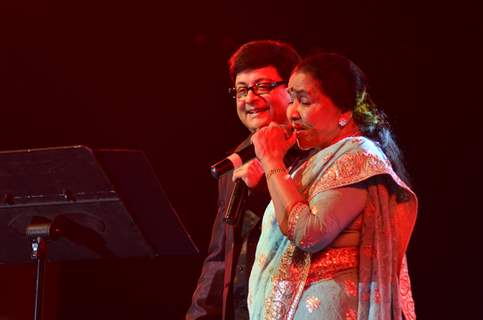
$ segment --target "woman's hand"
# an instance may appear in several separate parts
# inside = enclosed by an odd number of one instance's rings
[[[272,121],[269,125],[260,129],[254,133],[251,139],[255,147],[256,156],[260,161],[264,170],[266,171],[276,166],[283,165],[283,160],[287,151],[296,143],[296,136],[293,132],[289,134],[287,128]]]

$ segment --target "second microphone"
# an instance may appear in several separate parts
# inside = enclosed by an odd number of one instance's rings
[[[228,171],[238,167],[249,160],[255,158],[255,149],[253,143],[244,148],[230,155],[224,159],[218,162],[211,166],[210,170],[213,177],[217,179],[222,175]]]

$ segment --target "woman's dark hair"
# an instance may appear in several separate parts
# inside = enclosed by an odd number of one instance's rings
[[[331,99],[336,106],[343,111],[352,111],[352,117],[363,135],[374,141],[379,145],[390,161],[396,174],[405,182],[409,185],[409,178],[403,162],[402,153],[395,140],[385,113],[379,108],[375,104],[369,96],[367,81],[365,75],[357,65],[348,59],[340,55],[331,53],[321,53],[305,58],[296,68],[293,72],[300,72],[309,74],[318,81],[322,92]]]
[[[272,40],[256,40],[244,44],[232,55],[228,62],[229,66],[229,71],[232,81],[235,81],[236,75],[241,72],[265,67],[272,66],[276,69],[283,80],[288,81],[289,77],[295,66],[302,60],[293,47],[286,43]]]

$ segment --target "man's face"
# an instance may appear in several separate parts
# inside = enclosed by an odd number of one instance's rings
[[[286,84],[276,86],[266,93],[255,94],[254,90],[249,90],[245,97],[237,98],[236,102],[238,115],[242,123],[252,132],[262,127],[266,126],[272,121],[281,124],[289,123],[286,116],[286,110],[290,99],[288,94]],[[235,81],[235,89],[248,88],[258,84],[262,86],[276,82],[283,81],[278,72],[273,66],[268,66],[262,68],[244,71],[237,74]]]

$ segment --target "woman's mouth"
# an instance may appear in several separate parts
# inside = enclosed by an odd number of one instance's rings
[[[303,131],[304,129],[304,127],[302,125],[292,124],[292,130],[297,133],[298,132]]]

